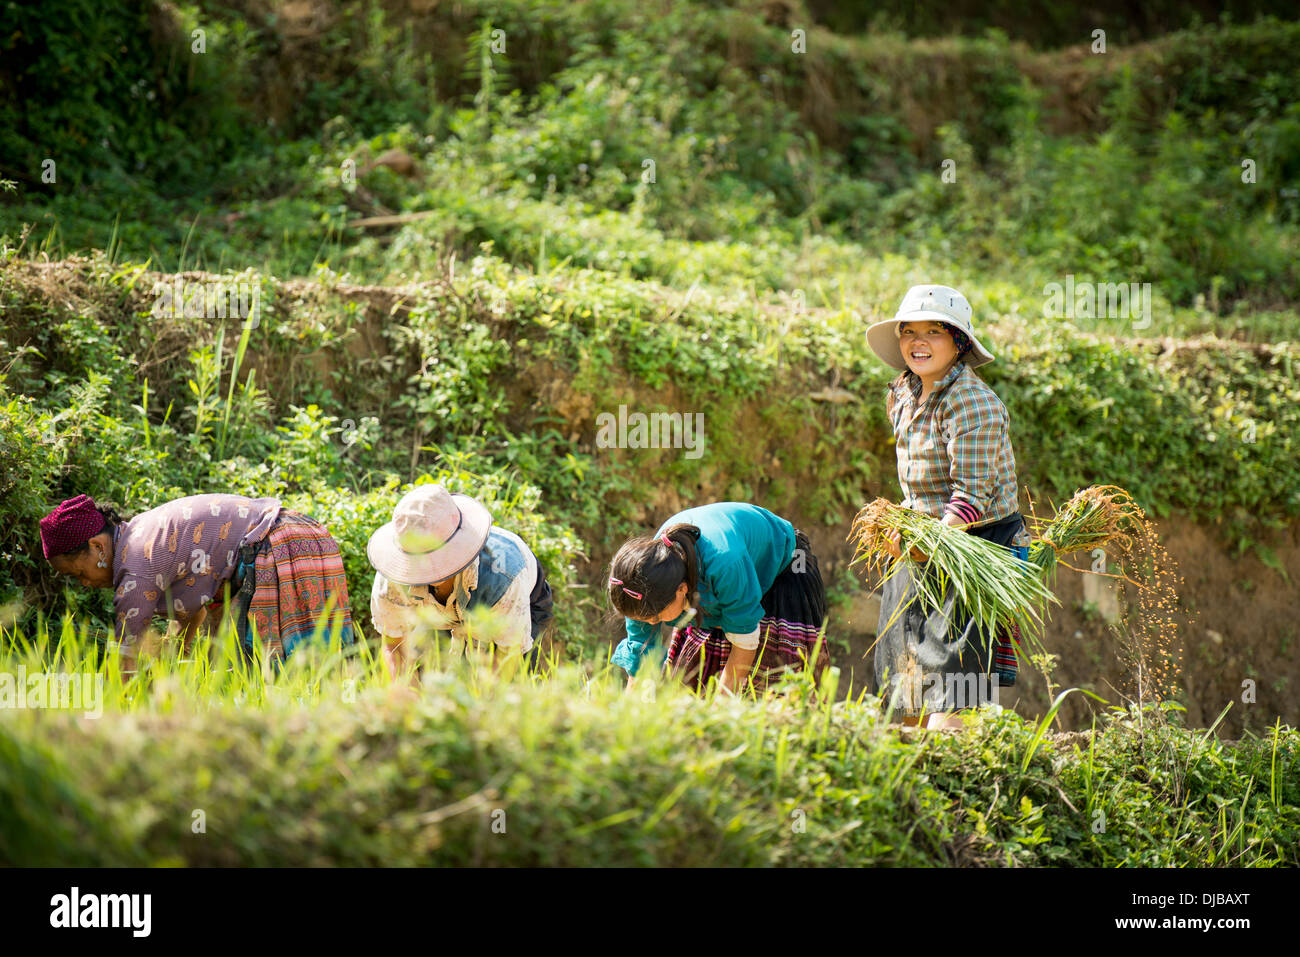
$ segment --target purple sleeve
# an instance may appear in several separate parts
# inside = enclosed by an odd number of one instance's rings
[[[964,524],[971,524],[979,520],[982,513],[969,502],[955,495],[945,506],[944,512],[956,515]]]

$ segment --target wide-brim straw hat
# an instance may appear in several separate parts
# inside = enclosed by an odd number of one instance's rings
[[[899,328],[903,322],[932,320],[942,322],[961,330],[971,340],[971,348],[963,358],[968,367],[974,368],[992,361],[995,357],[978,339],[973,330],[971,305],[958,290],[946,286],[929,284],[914,286],[904,296],[895,317],[874,323],[867,329],[866,336],[871,349],[887,364],[896,369],[904,370],[908,368],[901,349],[899,338]]]
[[[394,509],[392,519],[373,533],[367,545],[367,554],[372,565],[390,581],[407,585],[424,585],[444,581],[464,570],[476,558],[486,542],[493,520],[487,508],[470,496],[449,493],[441,484],[419,485],[403,496]]]

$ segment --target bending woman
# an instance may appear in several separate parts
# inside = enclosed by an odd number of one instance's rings
[[[687,686],[698,691],[716,677],[722,690],[735,694],[751,679],[755,690],[761,692],[784,673],[812,667],[818,678],[830,659],[820,635],[827,605],[818,564],[806,536],[783,518],[749,503],[722,502],[688,509],[670,518],[654,536],[630,540],[613,559],[608,584],[610,605],[626,618],[626,636],[610,659],[628,672],[630,686],[661,623],[673,626],[666,666]]]
[[[114,588],[115,627],[126,669],[133,669],[140,640],[156,616],[178,621],[189,644],[213,601],[223,602],[228,583],[240,646],[252,653],[254,628],[269,656],[286,660],[300,643],[312,637],[327,612],[332,620],[323,624],[325,631],[338,627],[343,645],[353,641],[347,585],[339,549],[324,527],[309,517],[281,507],[279,500],[224,494],[202,494],[173,500],[125,521],[83,494],[65,501],[39,522],[43,551],[55,571],[77,579],[85,587]]]
[[[371,597],[372,620],[383,637],[384,654],[391,674],[395,675],[415,661],[417,648],[426,633],[450,633],[452,656],[463,654],[471,641],[493,644],[503,654],[493,659],[497,667],[514,652],[525,656],[530,668],[537,670],[542,636],[553,620],[553,595],[543,567],[529,547],[515,534],[495,525],[488,509],[471,496],[450,493],[443,485],[419,485],[399,499],[391,520],[371,535],[367,554],[376,570]]]

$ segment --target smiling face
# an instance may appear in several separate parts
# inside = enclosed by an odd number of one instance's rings
[[[958,352],[951,333],[945,325],[938,321],[927,320],[901,323],[899,331],[899,344],[905,361],[909,369],[924,380],[934,381],[943,376],[957,357]]]
[[[112,536],[107,533],[100,533],[89,540],[87,547],[79,552],[55,556],[49,560],[51,567],[61,575],[76,579],[83,587],[94,588],[105,588],[112,587]],[[105,567],[99,567],[99,562],[103,562]]]

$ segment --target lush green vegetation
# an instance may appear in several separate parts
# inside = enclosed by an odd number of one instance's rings
[[[1063,31],[1055,49],[1033,51],[1000,35],[915,42],[888,33],[844,38],[812,26],[804,53],[792,52],[790,34],[742,9],[676,2],[667,12],[628,0],[602,0],[577,7],[508,0],[462,3],[410,25],[386,20],[379,4],[345,4],[311,25],[269,18],[260,5],[181,4],[166,15],[144,0],[103,9],[84,0],[62,0],[69,18],[87,22],[91,45],[65,34],[50,10],[9,9],[3,156],[22,193],[0,216],[0,230],[37,223],[29,242],[53,249],[119,246],[126,256],[162,267],[257,265],[274,274],[305,274],[318,262],[360,275],[408,278],[430,267],[429,241],[446,240],[471,251],[483,239],[518,266],[562,259],[640,277],[799,286],[790,241],[815,234],[882,251],[935,254],[947,272],[993,273],[1029,292],[1067,272],[1117,281],[1153,281],[1167,304],[1190,305],[1203,296],[1226,332],[1234,304],[1255,311],[1295,300],[1300,114],[1287,93],[1297,87],[1299,23],[1272,20],[1186,30],[1098,55],[1058,49],[1087,41]],[[382,210],[432,213],[381,244],[343,228],[347,219]],[[345,160],[365,171],[369,160],[390,147],[406,150],[426,172],[408,179],[377,166],[347,190]],[[74,66],[91,79],[73,99],[55,82]],[[854,301],[870,291],[844,274],[845,293]],[[62,170],[53,184],[41,180],[45,158]],[[1242,159],[1254,160],[1258,181],[1243,183]],[[860,263],[861,250],[848,245],[839,262]],[[941,179],[943,161],[954,161],[955,183]],[[194,29],[204,29],[204,53],[194,53]],[[114,70],[137,77],[125,89]]]
[[[1267,541],[1300,514],[1300,312],[1300,23],[1266,3],[1238,3],[1235,20],[1199,23],[1196,7],[1153,6],[1144,25],[1117,25],[1100,55],[1074,14],[1054,5],[1017,32],[1002,5],[952,19],[935,4],[879,6],[872,30],[852,29],[813,2],[782,17],[760,4],[464,0],[407,20],[380,4],[194,3],[60,1],[0,9],[0,669],[102,666],[109,713],[97,726],[20,713],[0,726],[0,859],[36,863],[428,862],[1296,864],[1295,732],[1225,746],[1150,713],[1111,713],[1087,754],[1036,744],[1036,729],[1009,715],[985,718],[971,734],[916,745],[885,732],[873,705],[727,704],[614,697],[602,675],[610,627],[592,569],[626,536],[697,500],[753,499],[809,527],[842,527],[868,499],[899,492],[882,396],[889,376],[862,336],[914,283],[944,281],[962,288],[998,361],[980,370],[1011,410],[1020,481],[1039,503],[1093,483],[1121,484],[1151,513],[1196,515],[1281,569]],[[126,683],[104,655],[108,598],[56,582],[40,554],[36,521],[57,501],[82,491],[132,512],[201,489],[276,496],[325,522],[344,550],[356,620],[368,634],[366,539],[410,483],[434,479],[477,496],[539,553],[557,590],[560,674],[550,685],[496,685],[472,673],[430,674],[420,702],[389,701],[367,646],[270,677],[165,660]],[[598,447],[594,416],[620,409],[705,413],[705,454]],[[257,322],[157,313],[158,289],[183,279],[253,283],[261,294]],[[1055,316],[1047,284],[1150,283],[1149,312],[1123,317]],[[510,840],[496,843],[484,803],[420,819],[488,789],[508,812]],[[189,809],[211,805],[210,836],[191,837]]]
[[[9,600],[26,599],[28,617],[62,610],[32,529],[48,504],[82,489],[134,511],[195,489],[224,488],[255,495],[280,495],[326,522],[345,548],[353,595],[369,594],[363,543],[407,483],[427,473],[480,492],[504,523],[532,539],[563,590],[576,583],[571,564],[580,553],[605,554],[673,502],[674,490],[698,486],[702,497],[762,500],[805,521],[844,524],[874,494],[898,495],[881,396],[888,375],[864,343],[860,313],[834,301],[787,309],[697,291],[689,301],[659,286],[590,269],[528,274],[486,254],[463,266],[454,283],[371,299],[324,273],[314,281],[283,283],[263,276],[262,317],[255,330],[237,321],[151,317],[153,278],[137,267],[96,260],[52,270],[15,261],[0,273],[3,339],[15,352],[3,379],[4,459],[3,585]],[[1035,333],[1008,345],[986,373],[1014,416],[1017,448],[1041,450],[1019,460],[1019,475],[1037,495],[1066,496],[1078,486],[1119,479],[1149,511],[1187,510],[1230,521],[1244,543],[1262,540],[1261,522],[1279,524],[1300,510],[1300,392],[1291,373],[1294,347],[1186,349],[1169,354],[1042,320],[1022,323]],[[697,461],[676,450],[597,448],[593,418],[622,404],[649,410],[704,410],[707,455]],[[599,653],[603,635],[585,612],[562,626],[575,649]],[[72,309],[47,294],[52,277],[78,297]],[[833,383],[852,394],[842,404],[813,398]],[[382,353],[356,355],[366,337],[379,337]],[[314,355],[318,372],[304,376],[297,359]]]

